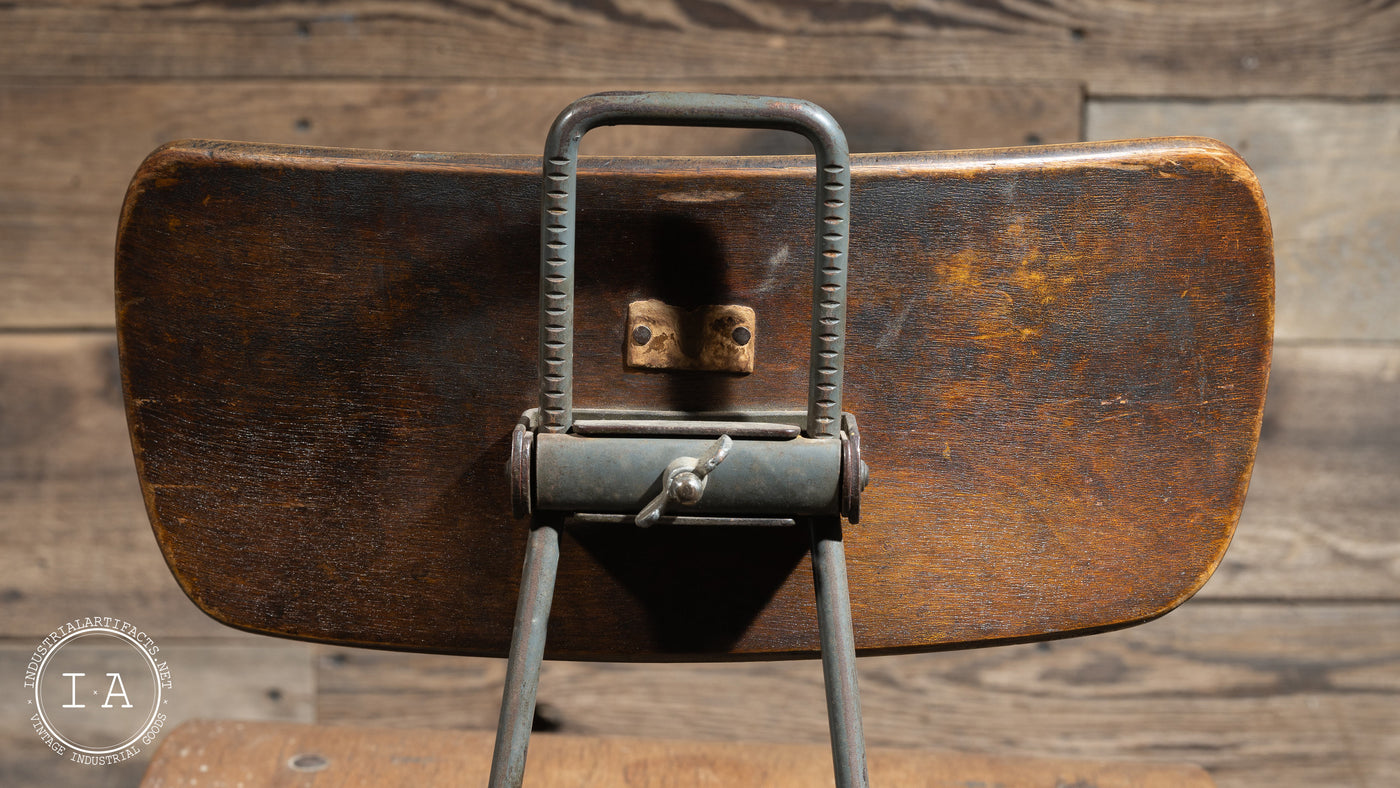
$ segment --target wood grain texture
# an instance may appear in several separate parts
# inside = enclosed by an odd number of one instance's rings
[[[183,721],[216,713],[232,718],[287,722],[309,722],[313,719],[315,686],[309,646],[229,633],[217,641],[197,641],[163,638],[159,629],[151,629],[171,672],[172,685],[163,708],[170,722],[162,737]],[[75,788],[134,786],[156,750],[143,745],[141,754],[119,764],[98,767],[77,765],[50,751],[29,725],[32,711],[18,685],[37,640],[0,639],[0,674],[11,678],[10,689],[0,695],[0,784],[11,786],[63,786]],[[95,665],[102,664],[100,650],[92,648]],[[157,617],[151,616],[153,626],[161,626]]]
[[[91,609],[97,599],[119,617],[159,620],[164,637],[223,636],[228,631],[199,611],[179,589],[160,558],[140,496],[120,399],[114,335],[98,333],[79,335],[12,335],[0,337],[0,482],[0,574],[0,619],[8,636],[39,636],[72,612]],[[1400,535],[1395,528],[1395,478],[1400,478],[1400,428],[1394,403],[1400,400],[1400,346],[1284,346],[1276,347],[1256,466],[1240,523],[1223,563],[1198,596],[1214,599],[1400,599]]]
[[[0,84],[0,117],[5,118],[0,156],[0,258],[5,264],[0,299],[0,327],[110,327],[114,310],[110,276],[113,236],[124,191],[141,159],[156,146],[176,138],[243,139],[277,143],[368,148],[538,154],[550,122],[571,101],[592,91],[620,87],[617,80],[565,85],[306,80],[291,82],[231,80],[214,82],[125,82],[114,84]],[[840,84],[772,80],[756,83],[689,83],[691,88],[801,96],[833,111],[857,152],[952,149],[1077,141],[1080,137],[1081,99],[1078,85],[945,85],[925,83]],[[804,140],[783,132],[622,127],[599,130],[587,138],[584,153],[616,155],[803,153]]]
[[[101,614],[133,621],[159,621],[161,635],[227,635],[227,630],[212,622],[173,587],[143,511],[125,421],[114,336],[108,334],[0,334],[0,512],[0,617],[6,637],[37,637],[75,615],[92,615],[99,604]]]
[[[1216,664],[1182,660],[1174,673],[1140,646],[1055,665],[1055,676],[1102,677],[1103,697],[1068,699],[1036,683],[1051,667],[1036,662],[969,699],[966,688],[982,673],[961,662],[928,681],[920,659],[878,658],[860,664],[892,664],[877,681],[905,688],[899,702],[909,713],[910,746],[1107,757],[1161,757],[1209,762],[1223,786],[1376,786],[1400,783],[1393,688],[1400,668],[1356,647],[1367,639],[1394,652],[1395,618],[1355,615],[1358,605],[1297,605],[1298,599],[1397,599],[1393,565],[1400,538],[1389,492],[1397,475],[1394,420],[1399,391],[1360,351],[1396,352],[1396,344],[1353,348],[1337,343],[1277,352],[1255,476],[1233,546],[1202,594],[1274,601],[1273,605],[1213,601],[1207,606],[1235,613],[1211,632],[1220,653],[1252,652],[1251,664],[1278,667],[1239,687]],[[349,18],[369,4],[60,4],[27,2],[0,7],[0,62],[13,64],[0,81],[0,320],[6,328],[111,326],[110,257],[121,191],[147,150],[170,138],[197,137],[409,149],[485,151],[454,131],[515,105],[515,88],[552,89],[555,72],[514,82],[459,82],[482,69],[537,69],[540,57],[497,23],[471,20],[479,5],[426,21]],[[1304,226],[1326,230],[1385,207],[1382,199],[1359,205],[1351,194],[1383,194],[1396,166],[1352,167],[1349,150],[1373,150],[1395,127],[1329,134],[1329,124],[1354,125],[1310,97],[1396,94],[1394,7],[1323,2],[1228,3],[1096,3],[1018,6],[1067,14],[1084,28],[1064,41],[1006,31],[907,24],[923,41],[888,35],[747,34],[697,22],[661,44],[619,48],[608,13],[633,13],[637,5],[526,6],[509,22],[578,32],[563,70],[584,76],[579,88],[656,86],[631,75],[663,69],[697,88],[721,68],[768,86],[780,71],[820,75],[812,54],[826,48],[903,80],[936,73],[936,79],[1061,80],[1150,104],[1152,96],[1301,96],[1280,102],[1277,130],[1317,138],[1297,142],[1292,166],[1317,168],[1279,194],[1251,135],[1231,136],[1228,117],[1248,115],[1255,101],[1172,106],[1179,112],[1216,113],[1215,125],[1180,130],[1227,139],[1259,170],[1273,207],[1281,266],[1291,254],[1295,215],[1277,201],[1307,200]],[[167,633],[204,634],[221,630],[193,608],[155,558],[135,484],[108,487],[101,478],[131,470],[118,409],[70,392],[115,392],[113,339],[106,333],[78,337],[74,352],[106,342],[102,364],[73,364],[42,335],[5,336],[0,375],[8,379],[0,409],[0,468],[0,575],[25,584],[0,582],[0,632],[35,633],[75,606],[87,611],[109,599],[152,611]],[[687,719],[731,741],[762,736],[819,743],[826,735],[814,678],[805,679],[812,717],[801,725],[732,711],[788,704],[793,682],[737,679],[734,684],[703,674],[707,694],[680,695],[653,681],[658,700],[631,695],[636,667],[626,666],[583,682],[592,701],[548,700],[565,729],[594,715],[588,704],[622,697],[599,727],[607,732],[688,737]],[[1339,306],[1332,284],[1357,282],[1355,271],[1390,271],[1389,222],[1382,216],[1350,237],[1325,242],[1312,280],[1281,269],[1279,329],[1304,341],[1342,327],[1377,325],[1372,294],[1388,292],[1377,278]],[[392,683],[360,711],[368,724],[378,709],[397,716],[393,724],[465,726],[451,710],[453,666],[476,661],[401,655],[429,677],[401,687],[414,702],[388,706]],[[1140,630],[1053,644],[1052,656],[1130,635],[1162,634],[1159,643],[1190,649],[1199,605],[1194,603]],[[12,767],[0,779],[5,786],[132,785],[135,775],[56,764],[23,780]],[[1004,106],[1015,91],[1000,86],[977,100],[946,105],[945,122],[977,121]],[[247,79],[229,75],[248,68],[302,74],[348,62],[367,77]],[[382,73],[407,72],[426,60],[442,78],[390,77],[340,111],[335,87],[357,95]],[[514,97],[489,104],[436,105],[433,87]],[[355,722],[355,693],[322,695],[322,708]],[[28,759],[27,739],[0,743],[0,770]],[[1274,452],[1278,440],[1297,441],[1294,418],[1308,420],[1309,443]],[[1013,137],[917,146],[938,149],[1021,142]],[[934,662],[1004,656],[997,650],[931,656]],[[1056,90],[1041,117],[1058,117],[1072,99]],[[385,129],[384,140],[350,131],[358,117]],[[239,707],[205,699],[196,713],[210,717]],[[906,7],[910,15],[966,7],[943,2]],[[385,3],[369,10],[413,14],[426,5]],[[52,445],[6,443],[6,436],[37,433]],[[534,146],[541,129],[523,125],[512,133]],[[889,79],[853,74],[859,87],[884,87]],[[227,669],[258,673],[255,653]],[[446,141],[417,143],[411,135],[441,130]],[[504,52],[491,63],[469,62],[484,49]],[[553,18],[576,13],[557,25],[531,17],[541,8]],[[25,100],[5,103],[7,92],[32,87]],[[29,388],[48,368],[63,378]],[[1336,681],[1342,674],[1370,676],[1369,684]],[[493,685],[480,696],[493,709],[499,698]],[[1291,389],[1297,408],[1274,409]],[[174,77],[126,79],[122,70]],[[778,46],[797,47],[800,57],[785,58]],[[1161,691],[1133,692],[1139,680]],[[466,36],[491,29],[483,44]],[[1318,122],[1295,119],[1322,109]]]
[[[858,660],[866,737],[871,746],[1071,758],[1193,762],[1204,766],[1222,788],[1254,786],[1389,785],[1400,771],[1400,604],[1186,604],[1150,625],[1082,639],[935,654],[878,657]],[[820,664],[799,661],[745,664],[637,665],[545,662],[539,693],[538,728],[561,733],[723,741],[824,743],[827,739]],[[492,730],[502,661],[327,648],[318,663],[318,717],[323,723]]]
[[[1104,0],[1027,3],[963,1],[924,5],[885,2],[799,5],[751,0],[601,3],[411,2],[390,6],[365,0],[298,5],[114,2],[23,0],[0,10],[0,75],[25,78],[436,77],[455,80],[673,79],[726,78],[1013,80],[1083,80],[1092,95],[1225,96],[1260,95],[1396,95],[1400,88],[1400,14],[1394,5],[1363,0],[1258,0],[1254,2],[1142,4]]]
[[[1254,169],[1268,198],[1275,233],[1278,279],[1276,335],[1279,340],[1400,340],[1400,270],[1395,263],[1400,257],[1400,180],[1377,175],[1400,171],[1400,101],[1354,102],[1260,100],[1221,104],[1176,101],[1094,102],[1087,107],[1087,133],[1092,140],[1167,134],[1198,134],[1220,139],[1238,151]]]
[[[1301,584],[1311,587],[1310,596],[1340,600],[1361,598],[1394,600],[1400,598],[1400,428],[1400,347],[1374,345],[1343,347],[1325,346],[1280,346],[1275,349],[1276,374],[1271,377],[1257,461],[1241,523],[1225,561],[1203,593],[1211,598],[1286,598]]]
[[[291,786],[452,786],[482,783],[489,774],[493,734],[478,732],[416,731],[261,723],[194,722],[174,732],[161,748],[142,783],[143,788],[168,788],[195,784],[220,788],[242,785]],[[819,745],[773,745],[540,735],[532,738],[528,758],[528,784],[535,788],[635,788],[692,785],[764,786],[780,788],[832,785],[830,747]],[[869,753],[870,782],[883,786],[1054,788],[1071,785],[1083,788],[1207,788],[1214,785],[1201,769],[1189,766],[996,757],[874,748]],[[295,767],[311,756],[318,756],[316,770]]]
[[[1206,580],[1234,528],[1252,460],[1268,359],[1272,287],[1268,226],[1253,179],[1227,150],[1198,139],[1013,151],[858,157],[853,176],[854,218],[846,408],[858,414],[876,478],[847,541],[858,645],[867,650],[933,647],[1121,626],[1168,611]],[[158,536],[187,593],[224,622],[310,638],[473,653],[504,653],[525,529],[510,519],[500,474],[516,414],[535,403],[537,176],[531,159],[316,151],[209,143],[164,149],[133,183],[117,257],[123,372],[144,489]],[[580,278],[575,354],[579,406],[739,409],[793,407],[804,400],[809,317],[810,176],[803,160],[729,159],[709,170],[654,173],[655,161],[612,159],[582,179]],[[810,654],[817,646],[805,534],[575,529],[567,535],[551,627],[550,654],[592,658]],[[769,339],[757,373],[746,378],[681,378],[619,370],[625,305],[646,296],[676,304],[741,303],[755,307]]]

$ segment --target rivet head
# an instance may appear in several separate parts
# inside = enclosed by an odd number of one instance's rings
[[[650,340],[652,336],[651,330],[646,325],[637,325],[632,332],[632,338],[635,344],[639,345],[646,345]]]
[[[733,341],[740,346],[745,346],[751,341],[752,335],[749,329],[744,326],[738,326],[733,330],[732,335]]]

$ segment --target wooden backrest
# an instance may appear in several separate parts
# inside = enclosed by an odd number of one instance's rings
[[[1152,619],[1190,597],[1219,562],[1239,517],[1257,440],[1271,346],[1273,274],[1270,224],[1253,174],[1229,149],[1203,139],[1170,139],[1026,149],[854,156],[845,407],[859,416],[872,481],[845,540],[857,646],[867,654],[1082,634]],[[156,536],[177,581],[205,612],[232,626],[313,641],[502,656],[508,643],[527,524],[513,518],[504,473],[514,420],[535,402],[539,160],[526,157],[414,154],[184,141],[155,151],[134,178],[121,219],[116,274],[122,372],[137,466]],[[581,167],[575,398],[578,406],[689,409],[801,408],[806,389],[811,235],[811,158],[587,159]],[[546,656],[589,659],[711,659],[814,655],[819,647],[804,529],[623,528],[574,526],[565,533]],[[649,297],[684,307],[732,302],[756,309],[756,370],[743,377],[630,371],[622,365],[626,304]]]

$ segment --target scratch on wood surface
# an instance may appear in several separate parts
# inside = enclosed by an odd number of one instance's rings
[[[1041,335],[1043,329],[1037,328],[1021,327],[1017,327],[1005,331],[979,334],[972,338],[981,341],[1008,338],[1012,338],[1029,339]]]
[[[705,190],[692,192],[682,191],[661,193],[657,198],[663,201],[690,204],[728,201],[742,196],[744,192],[729,190]]]
[[[895,319],[891,321],[885,331],[881,333],[875,344],[876,349],[885,349],[897,340],[902,332],[904,326],[910,316],[915,305],[914,301],[908,301],[904,305]]]
[[[754,290],[755,294],[764,294],[770,292],[776,287],[781,275],[781,270],[787,263],[790,254],[788,245],[784,244],[765,261],[764,270],[764,279]]]

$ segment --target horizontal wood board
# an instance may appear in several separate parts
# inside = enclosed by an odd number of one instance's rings
[[[917,6],[894,2],[794,4],[745,0],[578,4],[559,0],[524,5],[486,0],[464,4],[425,0],[389,5],[363,0],[309,5],[113,2],[23,0],[0,7],[0,77],[35,79],[298,77],[436,78],[477,81],[704,78],[847,80],[927,78],[951,81],[1082,81],[1091,95],[1172,96],[1400,96],[1400,12],[1395,5],[1361,0],[1257,0],[1253,2],[1144,4],[1099,0],[1050,0],[1041,4],[962,1]]]
[[[863,157],[854,172],[853,275],[846,407],[862,416],[878,479],[865,496],[872,513],[848,534],[858,644],[872,650],[997,640],[1126,624],[1168,610],[1204,582],[1234,527],[1257,432],[1271,316],[1272,272],[1268,236],[1252,178],[1226,150],[1198,140],[1001,153]],[[132,188],[118,260],[124,375],[146,493],[161,542],[187,591],[225,622],[307,637],[481,653],[502,651],[512,615],[523,527],[511,528],[499,475],[514,411],[534,404],[535,370],[527,359],[535,339],[535,220],[510,223],[539,192],[527,160],[375,155],[199,144],[158,155]],[[712,171],[650,175],[641,160],[612,160],[583,183],[581,227],[604,236],[580,260],[577,403],[582,406],[736,409],[804,406],[810,283],[800,218],[812,198],[803,163],[735,159]],[[551,632],[551,654],[616,658],[801,652],[815,647],[805,536],[790,531],[696,536],[684,530],[633,535],[583,529],[569,532]],[[752,377],[718,380],[616,373],[622,309],[644,293],[682,306],[737,301],[755,306],[768,326],[766,365]],[[471,212],[467,239],[422,230],[422,218],[444,210]],[[1180,232],[1158,217],[1169,207],[1202,215],[1200,231]],[[684,221],[665,209],[680,194],[688,203]],[[911,527],[933,515],[938,526],[926,533]],[[459,435],[483,436],[464,455]],[[762,212],[744,194],[762,194]]]
[[[0,334],[0,502],[0,618],[5,636],[40,637],[62,621],[96,612],[130,621],[160,622],[159,633],[166,636],[225,636],[229,631],[206,617],[176,587],[154,541],[142,502],[121,396],[115,337],[106,333]]]
[[[489,777],[494,733],[482,732],[206,722],[175,731],[160,749],[142,788],[167,788],[197,784],[223,788],[239,784],[291,786],[327,785],[400,787],[477,785]],[[723,785],[791,788],[833,785],[830,748],[824,745],[787,745],[544,735],[532,737],[525,774],[531,788],[659,788],[683,785]],[[955,788],[988,784],[1004,788],[1058,788],[1069,784],[1086,788],[1210,788],[1214,785],[1200,767],[1176,764],[1147,764],[1056,759],[1004,758],[899,749],[870,749],[867,753],[870,782],[880,785]],[[313,758],[317,769],[297,766]]]
[[[1375,786],[1396,783],[1394,699],[1375,688],[1318,691],[1320,666],[1356,657],[1355,639],[1384,643],[1397,629],[1388,618],[1360,618],[1299,599],[1396,599],[1394,478],[1400,478],[1400,448],[1395,443],[1395,344],[1361,345],[1366,327],[1394,327],[1376,278],[1400,254],[1390,239],[1380,196],[1396,168],[1367,152],[1395,137],[1382,123],[1341,135],[1371,102],[1313,101],[1330,97],[1396,96],[1400,52],[1392,5],[1281,0],[1276,2],[1128,4],[1112,2],[987,6],[994,21],[1025,14],[1053,19],[1051,27],[1028,32],[968,26],[963,20],[984,10],[964,3],[865,6],[870,16],[833,36],[794,22],[804,10],[754,3],[546,4],[524,7],[506,21],[484,17],[505,6],[400,4],[409,19],[368,18],[385,7],[367,4],[6,3],[0,16],[0,324],[22,332],[4,337],[0,378],[9,381],[0,408],[0,631],[40,633],[71,613],[112,603],[138,618],[144,607],[172,634],[228,632],[199,614],[152,555],[138,493],[100,480],[131,472],[119,409],[105,380],[116,377],[110,334],[74,334],[57,350],[31,328],[111,325],[110,252],[122,187],[143,154],[155,145],[180,136],[466,152],[495,150],[459,142],[458,128],[508,109],[507,100],[431,108],[433,86],[519,98],[515,89],[553,90],[563,77],[581,90],[656,86],[640,74],[669,73],[692,87],[711,87],[709,74],[731,73],[765,93],[777,71],[809,73],[824,86],[849,77],[817,71],[827,63],[844,70],[861,90],[912,81],[988,80],[1033,94],[1040,80],[1084,86],[1092,105],[1110,94],[1134,100],[1127,112],[1170,118],[1208,109],[1217,120],[1253,115],[1257,97],[1294,97],[1283,102],[1271,145],[1314,171],[1288,183],[1286,195],[1270,176],[1271,165],[1223,124],[1123,129],[1110,136],[1165,133],[1216,135],[1240,150],[1262,178],[1285,267],[1295,224],[1355,234],[1327,240],[1308,264],[1327,277],[1294,277],[1282,267],[1279,292],[1279,329],[1299,342],[1347,340],[1278,348],[1257,467],[1244,516],[1221,568],[1191,605],[1142,629],[1102,636],[1151,634],[1189,645],[1197,624],[1173,626],[1200,604],[1216,604],[1238,613],[1224,629],[1282,670],[1243,697],[1228,690],[1189,710],[1151,696],[1076,705],[1075,720],[1022,714],[1012,696],[1045,697],[1032,686],[1006,689],[995,697],[1010,710],[1004,717],[981,714],[986,704],[959,701],[960,714],[949,714],[948,686],[911,683],[922,660],[996,660],[1004,649],[931,656],[897,664],[883,680],[908,688],[896,701],[925,724],[946,717],[968,724],[921,737],[913,746],[1134,758],[1154,744],[1164,757],[1194,759],[1210,766],[1222,786]],[[729,696],[700,700],[657,695],[671,711],[662,719],[642,696],[607,722],[607,732],[692,737],[681,725],[700,716],[714,735],[743,740],[768,735],[776,723],[804,729],[803,741],[824,740],[819,701],[804,706],[811,724],[731,713]],[[129,776],[46,761],[21,779],[13,769],[0,779],[6,786],[132,784]],[[1118,676],[1120,687],[1149,679],[1161,664],[1149,648],[1118,651],[1097,673],[1078,668],[1060,673]],[[542,56],[509,26],[578,32],[564,58],[541,70]],[[617,30],[636,23],[636,13],[672,15],[680,34],[620,47]],[[631,691],[635,673],[653,667],[625,666],[599,675],[589,694],[603,700]],[[791,685],[765,680],[735,682],[758,709],[785,702]],[[424,710],[421,725],[456,726],[449,700],[411,692]],[[946,107],[945,123],[1000,110],[1008,93]],[[1228,96],[1205,107],[1153,111],[1163,96]],[[37,741],[0,744],[0,764],[46,754]],[[729,11],[765,17],[763,30],[745,30],[708,20]],[[1219,674],[1194,662],[1161,686]],[[6,90],[35,88],[52,98],[3,104]],[[69,364],[63,354],[106,344],[92,364]],[[397,125],[380,138],[359,136],[357,120]],[[511,133],[533,146],[542,131],[523,123]],[[415,142],[412,135],[454,129],[446,142]],[[220,701],[202,701],[203,716],[233,713]],[[462,660],[423,669],[443,681]],[[1100,638],[1052,643],[1055,649],[1092,647]],[[1400,667],[1373,664],[1372,671],[1393,683]],[[478,73],[534,74],[504,83]],[[361,90],[385,73],[390,91]],[[1314,612],[1284,621],[1269,616],[1284,610]],[[926,148],[1019,143],[958,141]],[[230,671],[261,672],[246,656]],[[1341,285],[1356,297],[1350,304],[1332,299]],[[1068,97],[1049,107],[1046,116],[1068,112]],[[1303,212],[1284,211],[1282,200],[1304,200]],[[1281,643],[1308,659],[1277,658]],[[1007,118],[1008,133],[1039,130]],[[813,13],[839,13],[855,6],[817,6]],[[1380,224],[1347,224],[1380,211]],[[344,86],[346,111],[337,111],[336,86]],[[360,708],[369,724],[383,705]],[[392,88],[405,85],[408,96],[395,99]]]
[[[1203,593],[1211,598],[1297,599],[1296,589],[1309,588],[1308,596],[1318,599],[1396,599],[1400,594],[1400,347],[1393,345],[1336,346],[1313,345],[1276,347],[1257,460],[1241,522],[1226,560]]]
[[[139,626],[148,626],[170,672],[171,687],[165,693],[161,711],[167,715],[166,732],[185,721],[217,713],[227,718],[307,722],[314,720],[316,687],[310,646],[234,634],[215,640],[192,640],[166,637],[158,616],[130,619]],[[76,764],[49,750],[32,728],[29,719],[34,712],[20,683],[37,642],[8,636],[0,640],[0,674],[8,678],[6,691],[0,694],[0,785],[60,785],[76,788],[134,786],[154,753],[154,747],[139,744],[140,754],[116,764],[89,766]],[[93,673],[112,661],[98,648],[88,648]],[[50,626],[62,624],[62,619],[54,619]]]
[[[1256,173],[1268,202],[1275,237],[1278,286],[1276,337],[1281,340],[1400,341],[1400,223],[1400,180],[1386,174],[1400,172],[1400,101],[1361,102],[1256,100],[1241,103],[1096,101],[1086,106],[1086,132],[1089,139],[1110,139],[1167,134],[1195,134],[1219,139],[1238,151]]]
[[[1056,757],[1192,762],[1205,766],[1221,788],[1270,785],[1388,785],[1400,774],[1400,608],[1393,604],[1232,604],[1192,603],[1146,626],[1086,638],[995,649],[861,659],[858,663],[866,739],[871,746]],[[542,730],[573,734],[695,739],[707,741],[826,742],[827,736],[820,664],[801,661],[731,665],[621,665],[545,662],[540,684],[537,726]],[[325,648],[318,662],[319,719],[326,723],[491,730],[503,671],[502,661]]]
[[[225,139],[302,145],[540,155],[550,122],[569,102],[591,92],[619,88],[615,81],[563,85],[319,80],[289,82],[238,80],[199,83],[182,81],[56,84],[0,84],[0,116],[6,119],[6,144],[0,147],[0,261],[4,261],[4,288],[0,288],[0,327],[111,327],[114,313],[111,282],[113,244],[123,192],[141,161],[154,147],[179,138]],[[685,88],[798,96],[827,107],[842,124],[854,152],[957,149],[1077,141],[1081,135],[1081,94],[1077,84],[1013,85],[946,85],[924,82],[841,84],[795,80],[746,83],[710,81]],[[620,127],[599,129],[586,138],[584,153],[606,155],[742,155],[811,152],[805,140],[784,131]],[[647,82],[648,90],[679,86],[675,83]]]

